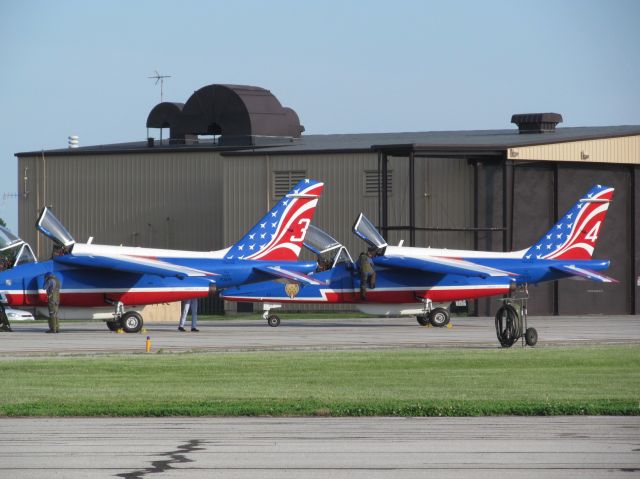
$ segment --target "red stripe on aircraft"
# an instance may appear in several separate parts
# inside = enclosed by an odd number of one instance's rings
[[[140,305],[166,303],[204,297],[208,296],[208,291],[128,291],[119,293],[111,293],[89,292],[85,293],[79,292],[68,293],[62,292],[60,296],[60,306],[65,307],[103,307],[111,304],[105,300],[113,302],[120,301],[126,305]],[[10,293],[6,294],[9,304],[13,306],[47,306],[48,303],[46,294],[35,294]]]

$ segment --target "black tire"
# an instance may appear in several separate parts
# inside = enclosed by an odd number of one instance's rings
[[[429,314],[429,321],[432,326],[441,328],[446,326],[450,321],[450,314],[448,310],[444,308],[434,308]]]
[[[142,328],[143,324],[143,320],[142,316],[138,313],[134,311],[129,311],[123,315],[120,321],[122,325],[122,329],[127,333],[135,333],[139,332]]]
[[[117,331],[117,330],[122,328],[122,324],[121,320],[112,320],[110,321],[106,321],[107,328],[111,331]]]
[[[424,315],[420,315],[416,316],[417,323],[421,325],[422,326],[426,326],[430,323],[429,322],[428,316]]]
[[[527,345],[532,347],[535,346],[538,340],[538,336],[537,332],[535,328],[528,328],[525,333],[525,341]]]
[[[267,319],[268,325],[272,327],[278,327],[280,324],[280,318],[276,315],[269,315]]]
[[[519,322],[519,317],[515,308],[509,304],[505,304],[497,311],[495,319],[496,332],[498,340],[503,348],[510,348],[520,337],[521,333],[518,326]]]

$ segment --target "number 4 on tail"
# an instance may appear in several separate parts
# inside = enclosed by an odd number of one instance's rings
[[[599,230],[601,226],[602,221],[598,221],[593,227],[590,231],[584,238],[594,243],[597,241],[598,237]]]

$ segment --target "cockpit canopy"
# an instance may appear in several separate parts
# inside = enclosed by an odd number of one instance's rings
[[[354,262],[346,248],[327,233],[311,224],[307,230],[304,243],[305,247],[317,255],[319,260],[329,264],[325,266],[332,267],[341,262]]]
[[[21,264],[32,263],[37,262],[36,258],[31,248],[28,244],[18,237],[5,227],[0,226],[0,269],[8,269]]]
[[[16,244],[21,243],[25,243],[21,239],[12,233],[11,231],[4,227],[0,226],[0,251],[4,251],[11,248],[15,247]]]
[[[384,249],[388,246],[386,241],[367,217],[362,213],[361,213],[354,224],[353,229],[354,233],[359,237],[369,244],[373,248],[375,248],[379,254],[384,254]]]
[[[44,207],[36,224],[36,228],[46,236],[50,238],[57,245],[65,248],[69,248],[75,244],[75,240],[58,219],[48,207]]]

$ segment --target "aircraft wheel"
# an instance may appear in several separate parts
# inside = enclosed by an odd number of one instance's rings
[[[122,322],[119,320],[114,320],[110,321],[106,321],[106,324],[107,326],[110,331],[117,331],[117,330],[122,328]]]
[[[444,308],[434,308],[429,314],[429,320],[433,327],[444,327],[449,323],[450,319],[450,314],[448,310]]]
[[[534,328],[528,328],[525,333],[525,341],[528,346],[532,346],[532,347],[536,345],[538,339],[538,335],[536,329]]]
[[[141,315],[134,311],[129,311],[122,316],[121,321],[122,327],[126,333],[135,333],[139,332],[142,328],[143,324],[143,320]]]
[[[268,325],[272,327],[276,327],[280,325],[280,318],[276,315],[270,315],[267,319]]]
[[[429,320],[427,315],[417,315],[416,318],[417,322],[422,326],[426,326],[429,324]]]

